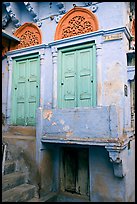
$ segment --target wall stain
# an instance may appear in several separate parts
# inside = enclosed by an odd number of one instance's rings
[[[53,114],[51,110],[44,110],[43,113],[43,118],[49,120],[50,121]]]
[[[52,122],[52,126],[54,125],[58,125],[57,124],[56,122]]]

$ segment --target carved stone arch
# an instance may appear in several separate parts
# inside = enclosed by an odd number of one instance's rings
[[[66,13],[60,20],[57,26],[55,34],[54,40],[57,40],[74,36],[86,33],[91,32],[97,31],[99,28],[98,24],[98,20],[95,14],[91,11],[85,8],[77,7],[75,7]]]
[[[12,44],[10,48],[10,50],[18,49],[31,46],[37,45],[42,43],[42,36],[41,31],[36,24],[32,23],[26,23],[21,26],[15,31],[14,35],[20,39],[20,43],[15,45],[16,44]]]

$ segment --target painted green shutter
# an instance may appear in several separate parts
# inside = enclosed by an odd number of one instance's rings
[[[92,92],[93,81],[92,68],[92,52],[91,48],[87,48],[87,49],[78,50],[77,53],[77,71],[78,79],[77,84],[78,98],[78,102],[77,106],[80,107],[88,107],[92,105],[92,96],[91,98]]]
[[[62,90],[62,108],[72,108],[76,106],[76,53],[74,52],[66,52],[68,53],[63,53],[62,60],[62,80],[60,81]]]
[[[96,106],[96,51],[95,44],[91,44],[93,45],[84,45],[78,46],[71,48],[66,48],[59,51],[59,83],[59,95],[58,100],[59,108],[68,108],[81,107],[85,107]]]
[[[35,57],[31,56],[33,57],[19,58],[14,61],[13,76],[13,81],[12,94],[13,92],[12,99],[12,122],[10,123],[17,125],[35,125],[36,114],[36,110],[38,106],[39,100],[39,57]]]
[[[20,61],[22,62],[18,62],[17,65],[15,72],[14,71],[15,77],[15,81],[16,79],[14,86],[14,91],[16,99],[14,106],[15,106],[14,110],[16,111],[16,123],[20,125],[24,124],[25,122],[25,117],[26,101],[26,74],[27,62],[25,61]]]
[[[35,123],[36,113],[36,109],[38,106],[39,85],[38,80],[39,82],[38,78],[39,76],[38,72],[39,68],[38,63],[38,59],[36,58],[34,59],[32,59],[28,60],[28,68],[27,72],[28,70],[27,77],[28,75],[27,84],[28,88],[27,99],[27,124],[30,125],[34,125]]]

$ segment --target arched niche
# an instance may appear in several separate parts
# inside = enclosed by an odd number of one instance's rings
[[[65,14],[60,20],[57,26],[55,34],[54,40],[57,40],[74,36],[86,33],[91,32],[97,31],[99,29],[98,22],[96,15],[91,11],[87,9],[79,7],[75,7]]]
[[[20,39],[20,42],[18,44],[12,43],[11,48],[10,46],[10,50],[18,49],[27,47],[37,45],[42,43],[42,37],[41,32],[37,25],[36,25],[33,23],[26,23],[21,26],[15,31],[14,35]]]

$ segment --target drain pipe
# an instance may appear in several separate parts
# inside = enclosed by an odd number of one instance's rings
[[[3,155],[2,164],[2,175],[4,175],[4,169],[6,156],[6,148],[7,148],[6,144],[2,144],[4,145]]]

